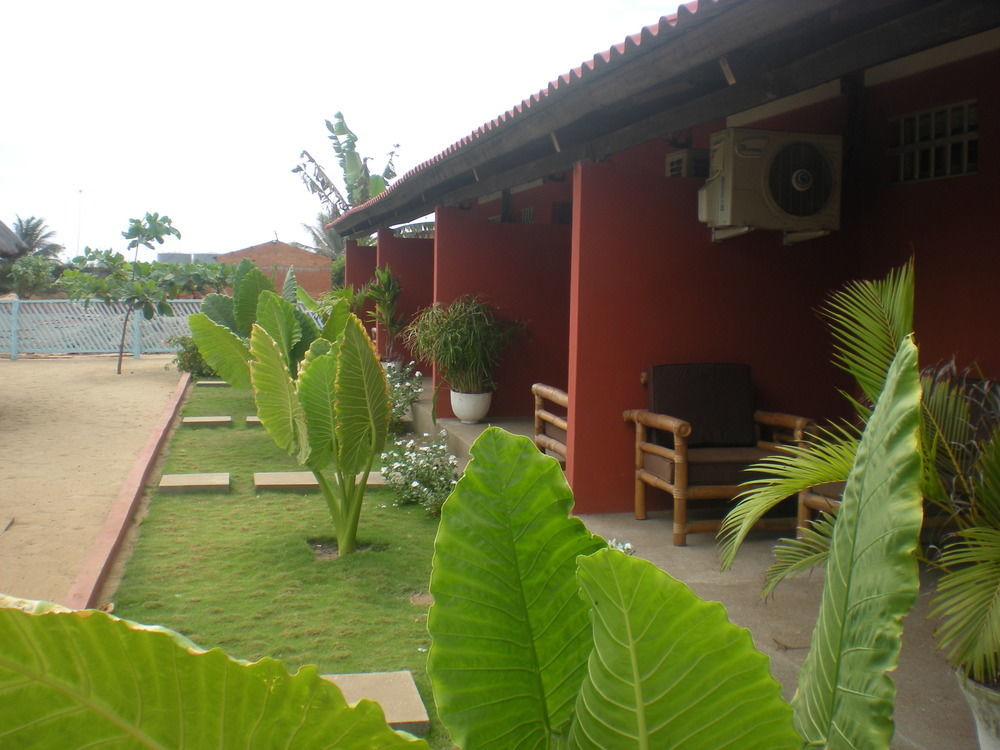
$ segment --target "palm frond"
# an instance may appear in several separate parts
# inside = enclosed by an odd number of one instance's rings
[[[989,440],[981,445],[979,458],[974,469],[973,501],[972,505],[974,517],[979,524],[995,529],[1000,529],[1000,424],[996,424]]]
[[[747,471],[763,474],[765,478],[753,480],[744,484],[748,489],[736,498],[738,504],[725,516],[718,535],[722,570],[730,568],[736,554],[747,534],[764,515],[784,499],[816,485],[847,480],[858,442],[857,432],[847,424],[829,426],[822,430],[803,447],[787,446],[788,455],[774,455],[748,467]]]
[[[947,571],[939,581],[932,615],[945,618],[937,631],[940,647],[945,650],[950,661],[978,682],[993,682],[1000,676],[1000,528],[975,527],[956,532],[956,540],[945,548],[940,561]]]
[[[779,583],[789,576],[809,570],[825,563],[829,553],[835,519],[833,515],[823,511],[817,519],[807,526],[801,528],[800,538],[784,539],[778,542],[773,551],[775,562],[767,569],[765,577],[765,585],[761,593],[762,599],[770,596]]]
[[[924,458],[922,473],[921,488],[924,498],[948,512],[954,512],[953,499],[956,495],[968,497],[971,492],[968,479],[975,457],[970,443],[971,431],[969,408],[963,388],[941,372],[922,375],[921,443]]]
[[[855,377],[868,401],[874,402],[881,391],[887,370],[901,340],[913,330],[913,259],[891,272],[885,279],[852,282],[831,296],[821,313],[830,323],[835,342],[833,363]]]

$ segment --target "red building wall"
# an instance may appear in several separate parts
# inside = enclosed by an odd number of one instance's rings
[[[525,321],[526,331],[507,349],[496,375],[498,385],[489,417],[498,418],[530,415],[533,407],[530,385],[540,380],[560,387],[566,385],[569,292],[570,226],[499,224],[477,219],[461,209],[439,207],[436,218],[434,299],[447,303],[465,293],[480,293],[485,300],[497,307],[501,318]],[[447,415],[447,399],[441,399],[438,412]]]
[[[574,182],[573,293],[571,301],[569,474],[580,513],[631,508],[633,432],[621,423],[621,409],[645,405],[646,396],[637,375],[652,363],[739,360],[753,365],[760,406],[823,419],[847,414],[836,388],[852,385],[829,364],[833,342],[815,312],[829,293],[850,279],[879,277],[914,255],[917,278],[915,325],[923,365],[955,355],[960,367],[976,361],[988,377],[1000,378],[1000,308],[993,290],[1000,278],[1000,230],[992,219],[1000,202],[1000,91],[991,81],[1000,53],[993,53],[870,88],[748,125],[772,129],[845,135],[845,173],[841,230],[823,239],[783,248],[779,232],[757,232],[712,245],[705,226],[697,222],[696,197],[701,180],[663,179],[663,142],[651,142],[599,164],[580,165]],[[970,100],[979,100],[980,141],[979,174],[904,185],[891,184],[887,177],[888,120],[893,117]],[[720,121],[693,129],[693,146],[706,148],[708,134],[725,126]],[[623,298],[628,309],[612,313]]]
[[[1000,279],[1000,224],[996,221],[1000,206],[1000,90],[994,78],[1000,62],[999,50],[940,68],[866,89],[865,131],[872,136],[865,146],[864,190],[855,208],[860,216],[859,241],[863,250],[863,272],[868,276],[877,276],[911,256],[915,257],[916,288],[915,325],[923,365],[954,357],[961,368],[976,362],[988,377],[1000,380],[1000,306],[997,289]],[[979,103],[979,174],[904,184],[891,184],[888,175],[888,121],[898,116],[974,99]]]
[[[623,511],[632,508],[634,429],[620,418],[624,409],[646,407],[648,397],[638,378],[651,364],[727,361],[751,363],[760,407],[822,418],[844,412],[836,387],[846,383],[829,364],[830,340],[813,311],[829,289],[850,276],[853,261],[848,253],[831,253],[829,237],[808,247],[782,247],[780,233],[757,233],[721,244],[711,244],[707,228],[697,221],[697,191],[703,180],[664,178],[665,143],[651,142],[625,158],[578,166],[574,188],[573,270],[570,327],[570,423],[568,475],[575,492],[577,513]]]
[[[364,286],[372,279],[377,260],[377,251],[375,246],[359,246],[354,240],[347,240],[345,248],[345,285],[357,290]]]
[[[401,290],[397,306],[397,313],[408,323],[419,309],[430,305],[433,300],[433,287],[434,239],[404,238],[398,237],[390,230],[380,230],[378,234],[377,253],[377,266],[391,268],[393,275],[399,279]],[[406,361],[412,358],[400,341],[395,343]],[[418,369],[429,373],[429,367],[424,363],[418,363]],[[385,355],[381,330],[379,353]]]

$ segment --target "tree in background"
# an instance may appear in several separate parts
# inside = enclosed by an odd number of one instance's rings
[[[345,189],[341,190],[323,167],[304,149],[299,156],[304,160],[291,171],[299,174],[308,191],[319,198],[331,222],[349,210],[362,204],[385,191],[391,179],[395,178],[394,160],[398,143],[390,152],[381,174],[372,175],[368,165],[371,157],[362,157],[358,152],[356,146],[358,138],[347,125],[342,113],[338,112],[334,115],[334,121],[325,121],[329,139],[341,170]]]
[[[10,233],[15,241],[6,254],[0,255],[0,293],[15,292],[21,299],[45,293],[51,288],[62,270],[62,266],[57,257],[63,246],[51,241],[56,234],[46,226],[44,219],[32,216],[25,219],[17,216]]]
[[[9,288],[21,299],[27,299],[33,296],[42,295],[55,287],[63,266],[58,260],[43,254],[32,254],[18,258],[5,269],[0,269],[0,285]]]
[[[342,286],[344,281],[344,239],[327,226],[340,216],[385,191],[396,174],[394,164],[398,144],[389,152],[382,173],[373,175],[368,165],[371,157],[362,157],[357,150],[357,136],[347,125],[342,113],[336,112],[333,122],[325,121],[332,147],[341,170],[344,189],[342,190],[308,151],[303,150],[300,155],[302,161],[291,171],[299,175],[307,190],[318,197],[323,207],[317,218],[317,226],[303,225],[311,236],[314,246],[309,249],[334,260],[331,277],[334,287]],[[362,238],[358,244],[372,244],[372,238]]]
[[[43,218],[31,216],[26,219],[17,216],[12,228],[17,237],[22,241],[27,249],[25,254],[38,255],[54,259],[65,247],[52,241],[55,236],[55,232],[47,227]]]
[[[157,315],[169,315],[173,312],[167,300],[173,286],[160,283],[154,275],[154,264],[138,262],[139,247],[153,248],[154,244],[163,244],[166,239],[172,236],[180,238],[182,234],[173,226],[170,217],[147,212],[142,219],[130,219],[128,229],[121,235],[129,241],[128,248],[136,250],[133,261],[129,264],[122,255],[109,250],[101,252],[87,248],[84,256],[74,259],[74,266],[60,276],[60,282],[71,298],[88,301],[95,297],[109,304],[122,303],[127,307],[123,321],[116,373],[121,374],[127,328],[132,312],[140,310],[148,321]]]
[[[327,226],[346,212],[363,204],[385,191],[396,176],[394,161],[400,144],[395,144],[387,156],[386,163],[381,173],[373,175],[368,165],[372,157],[361,157],[356,147],[358,136],[347,126],[343,113],[337,112],[333,121],[325,121],[332,147],[341,170],[344,189],[342,190],[307,150],[300,153],[301,162],[291,171],[299,175],[307,190],[318,197],[324,208],[317,218],[319,230],[309,225],[304,225],[316,246],[309,248],[334,260],[332,279],[335,287],[343,285],[344,276],[344,239]],[[408,225],[401,230],[406,236],[421,237],[433,236],[433,222]],[[374,244],[373,236],[358,239],[359,244],[366,245]]]

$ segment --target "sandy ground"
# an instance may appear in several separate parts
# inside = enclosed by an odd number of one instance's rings
[[[65,598],[142,446],[177,386],[180,374],[169,364],[172,355],[150,355],[139,360],[125,358],[122,376],[115,375],[115,356],[81,356],[0,360],[0,544],[0,592],[27,598],[61,602]]]

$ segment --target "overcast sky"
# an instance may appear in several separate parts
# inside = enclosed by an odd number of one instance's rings
[[[305,147],[333,174],[339,174],[323,123],[339,110],[359,137],[358,150],[379,170],[392,144],[400,143],[399,174],[433,156],[574,67],[675,9],[677,4],[637,0],[510,0],[500,3],[443,0],[342,2],[298,1],[190,2],[26,0],[4,4],[0,65],[5,81],[0,111],[0,219],[10,226],[16,217],[43,216],[70,257],[85,246],[125,250],[121,234],[130,219],[151,210],[170,216],[184,238],[163,244],[161,251],[223,253],[271,240],[308,242],[302,223],[313,223],[321,206],[290,171]]]

